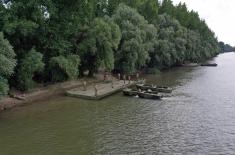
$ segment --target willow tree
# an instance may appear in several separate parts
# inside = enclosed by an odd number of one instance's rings
[[[42,72],[44,68],[44,64],[45,65],[42,61],[43,55],[35,50],[36,49],[32,48],[19,63],[18,76],[18,88],[21,90],[26,91],[35,87],[36,82],[34,80],[34,76],[38,73]]]
[[[89,28],[86,36],[79,45],[79,53],[82,57],[81,61],[82,65],[81,67],[82,71],[88,69],[91,77],[99,68],[104,68],[105,70],[110,71],[114,68],[114,52],[118,47],[120,41],[121,35],[119,27],[110,19],[106,16],[105,18],[96,18],[92,23]]]
[[[200,52],[201,54],[200,50],[202,49],[201,44],[200,34],[196,32],[191,30],[187,30],[187,40],[186,49],[187,49],[185,58],[186,60],[187,61],[192,62],[196,62],[198,61],[200,57]]]
[[[166,14],[162,14],[164,15],[159,15],[158,20],[155,24],[157,24],[155,26],[159,28],[158,35],[158,40],[154,45],[154,49],[150,54],[150,59],[151,59],[148,66],[161,68],[170,67],[173,65],[179,64],[184,62],[185,58],[186,46],[187,30],[180,25],[178,21],[172,18],[168,15]]]
[[[121,70],[122,72],[127,73],[131,73],[135,71],[136,69],[141,67],[145,65],[147,60],[149,59],[149,55],[148,52],[150,49],[152,45],[148,43],[152,41],[155,36],[156,30],[153,26],[148,24],[144,17],[139,14],[136,10],[129,7],[123,4],[120,4],[114,15],[112,17],[114,21],[118,24],[121,30],[122,36],[120,44],[118,49],[115,55],[116,60],[115,65],[115,69]],[[152,33],[148,33],[149,31],[151,29]]]
[[[158,5],[159,5],[157,0],[143,0],[141,5],[138,8],[138,12],[139,10],[140,14],[144,16],[146,20],[147,20],[151,23],[152,23],[157,20],[158,16]]]
[[[80,57],[77,55],[76,55],[72,54],[74,55],[62,56],[52,57],[49,64],[50,73],[50,77],[52,82],[59,82],[69,80],[73,80],[78,78],[79,72],[78,67],[79,69],[80,61]]]
[[[6,39],[5,40],[2,32],[0,32],[0,98],[5,95],[7,95],[9,89],[8,84],[8,83],[7,79],[13,74],[15,65],[16,65],[15,54],[13,49],[9,42]]]

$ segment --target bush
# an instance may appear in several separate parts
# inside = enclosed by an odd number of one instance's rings
[[[3,35],[0,31],[0,99],[3,96],[7,95],[7,94],[9,90],[7,78],[9,78],[13,73],[15,65],[16,65],[15,54],[13,49],[9,42],[6,39],[5,40]]]
[[[54,82],[59,82],[78,78],[79,72],[78,68],[80,64],[80,59],[78,55],[69,55],[71,56],[63,57],[65,56],[60,56],[51,58],[51,59],[49,63],[49,67],[51,75],[51,81]]]
[[[19,65],[18,76],[18,88],[21,90],[26,91],[33,88],[35,86],[35,82],[33,79],[33,78],[36,72],[37,73],[42,72],[44,68],[44,64],[42,61],[42,57],[43,57],[41,53],[37,52],[36,51],[35,49],[31,49],[29,53],[24,57]]]
[[[6,96],[8,94],[9,88],[7,81],[7,80],[1,77],[0,78],[0,99],[4,96]]]

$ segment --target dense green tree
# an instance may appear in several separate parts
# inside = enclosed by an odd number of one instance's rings
[[[9,88],[8,81],[5,79],[1,77],[0,78],[0,99],[8,94]]]
[[[108,3],[107,8],[108,12],[110,16],[114,14],[115,10],[117,9],[120,4],[124,4],[128,6],[137,10],[140,8],[142,7],[140,6],[145,7],[146,7],[146,6],[147,5],[149,5],[144,2],[149,1],[149,0],[107,0]],[[143,5],[144,3],[147,4],[145,6]],[[152,5],[151,3],[150,5]],[[146,8],[142,8],[144,9]],[[151,1],[153,0],[150,0]]]
[[[159,14],[164,14],[165,13],[171,16],[174,16],[175,11],[175,7],[174,6],[172,0],[163,0],[160,4],[159,10]]]
[[[178,21],[172,18],[168,15],[167,14],[163,14],[158,17],[158,20],[155,27],[159,27],[158,42],[155,42],[154,49],[150,54],[150,60],[151,58],[149,65],[152,67],[158,67],[160,68],[169,67],[173,65],[180,64],[184,62],[186,49],[186,43],[187,33],[186,29],[181,26]]]
[[[226,44],[224,42],[220,41],[219,43],[220,51],[221,53],[230,52],[234,52],[235,51],[235,47],[230,46],[232,45]]]
[[[156,0],[143,0],[142,4],[138,7],[138,12],[139,10],[140,14],[144,16],[146,20],[147,20],[151,23],[152,23],[157,20],[158,16],[158,4]]]
[[[152,35],[148,35],[147,28],[152,28],[150,29],[154,31],[154,27],[148,24],[148,22],[135,10],[123,4],[120,4],[117,10],[113,16],[113,19],[120,27],[122,34],[121,42],[117,51],[115,54],[116,61],[115,64],[115,68],[120,70],[125,73],[131,73],[135,71],[137,67],[138,68],[145,65],[146,61],[149,59],[148,50],[149,52],[151,46],[146,46],[148,42],[146,41],[148,40],[152,40],[152,38],[146,38]]]
[[[18,88],[21,90],[27,90],[32,89],[35,85],[36,84],[33,78],[37,73],[42,72],[44,68],[44,64],[42,61],[43,55],[35,50],[36,49],[32,48],[19,63],[18,76]]]
[[[99,69],[99,67],[102,67],[109,71],[111,71],[114,67],[114,52],[118,47],[121,36],[120,30],[118,26],[110,19],[106,15],[105,19],[100,18],[96,18],[89,28],[87,35],[87,37],[81,42],[79,46],[81,56],[85,59],[82,59],[82,64],[83,70],[88,68],[90,75],[91,75]]]
[[[62,56],[54,57],[52,57],[50,61],[49,67],[50,69],[51,81],[55,82],[59,82],[67,80],[73,80],[78,78],[79,72],[78,68],[80,64],[80,59],[78,55],[70,55],[66,57]]]
[[[39,40],[38,32],[36,32],[40,30],[40,26],[44,24],[45,17],[41,7],[40,6],[44,3],[34,0],[16,0],[12,1],[9,1],[9,7],[5,10],[5,14],[7,14],[6,18],[5,16],[5,21],[3,25],[3,31],[7,38],[10,42],[14,48],[15,51],[17,55],[17,58],[20,59],[24,57],[30,49],[38,44],[38,38]]]
[[[0,76],[5,77],[10,77],[8,76],[12,75],[14,68],[16,64],[15,55],[14,51],[12,47],[6,39],[4,39],[3,35],[0,31]]]
[[[200,38],[200,34],[195,32],[191,30],[187,30],[187,40],[186,49],[187,49],[185,57],[186,61],[191,62],[198,62],[200,57],[200,51],[202,47]]]
[[[6,21],[7,16],[6,9],[4,6],[2,1],[0,1],[0,31],[4,30],[3,29],[3,27]]]
[[[9,88],[8,87],[8,83],[7,79],[13,74],[14,68],[16,64],[15,55],[14,51],[12,47],[6,39],[5,40],[2,32],[0,32],[0,98],[8,93]]]
[[[220,47],[214,33],[208,26],[205,21],[200,18],[198,13],[194,11],[189,11],[185,3],[179,3],[177,6],[173,5],[172,0],[75,0],[68,1],[64,0],[5,0],[0,2],[0,30],[13,47],[14,51],[7,41],[3,39],[2,33],[0,36],[0,74],[0,96],[8,93],[8,79],[11,86],[16,86],[23,90],[27,90],[33,87],[36,81],[45,82],[52,81],[54,82],[75,79],[87,69],[91,76],[100,69],[111,71],[114,69],[119,70],[124,73],[132,73],[143,67],[160,68],[166,68],[188,62],[197,62],[206,60],[218,54],[221,49],[224,50],[230,46],[220,43]],[[16,63],[15,55],[18,63],[17,70],[13,71]]]

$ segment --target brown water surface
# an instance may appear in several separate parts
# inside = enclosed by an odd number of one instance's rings
[[[120,93],[106,99],[99,101],[89,101],[66,97],[55,98],[45,102],[37,103],[13,109],[0,114],[0,155],[69,155],[110,154],[114,155],[135,154],[224,154],[235,154],[235,53],[220,54],[214,61],[220,66],[216,67],[175,68],[158,75],[146,76],[148,82],[163,85],[167,85],[175,88],[172,96],[161,101],[155,101],[136,98],[125,97]]]

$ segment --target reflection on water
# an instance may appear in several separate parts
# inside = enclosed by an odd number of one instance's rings
[[[58,98],[41,103],[37,103],[23,107],[16,108],[12,110],[0,114],[0,154],[7,155],[23,155],[42,154],[42,155],[83,154],[155,154],[235,154],[235,53],[229,53],[218,56],[215,60],[220,66],[216,67],[176,68],[165,72],[160,75],[150,76],[146,77],[149,82],[158,84],[171,86],[175,89],[171,97],[158,101],[124,97],[121,93],[113,96],[101,101],[88,101],[65,97]]]

